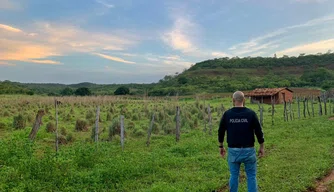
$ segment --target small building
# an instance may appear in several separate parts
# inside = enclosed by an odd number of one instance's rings
[[[287,88],[258,88],[254,90],[247,93],[246,96],[251,98],[251,103],[262,102],[267,104],[271,104],[273,99],[275,104],[279,104],[284,102],[284,97],[285,95],[285,100],[286,102],[291,101],[292,103],[293,99],[293,91]]]

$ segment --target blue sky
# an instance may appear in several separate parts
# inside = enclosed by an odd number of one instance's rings
[[[301,53],[311,54],[324,53],[334,49],[334,1],[330,0],[196,0],[63,0],[48,1],[44,0],[0,0],[0,80],[7,80],[23,82],[36,82],[71,83],[88,82],[108,84],[115,83],[147,83],[156,82],[164,76],[181,72],[195,63],[208,59],[223,57],[272,56],[276,53],[279,56],[287,55],[292,56],[297,56]]]

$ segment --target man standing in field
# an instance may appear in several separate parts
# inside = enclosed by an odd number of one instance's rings
[[[259,144],[260,144],[259,155],[261,158],[264,154],[264,139],[262,129],[257,117],[256,113],[250,109],[244,107],[245,100],[244,95],[241,91],[238,91],[233,94],[233,101],[234,107],[224,113],[221,120],[218,132],[218,136],[220,152],[221,156],[224,158],[226,151],[223,145],[225,133],[225,131],[227,132],[228,154],[228,162],[230,173],[230,177],[229,186],[230,192],[238,192],[239,172],[241,163],[244,163],[247,177],[247,182],[248,192],[257,192],[256,169],[256,154],[254,146],[255,141],[254,136],[254,132],[256,136]]]

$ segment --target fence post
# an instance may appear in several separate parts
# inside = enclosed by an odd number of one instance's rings
[[[290,117],[290,121],[294,120],[293,119],[292,116],[293,118],[293,114],[292,107],[291,100],[289,100],[289,105]]]
[[[325,115],[327,115],[327,98],[325,94],[323,95],[323,99],[324,105]]]
[[[306,117],[306,99],[304,96],[303,105],[303,113],[305,119]]]
[[[314,113],[314,97],[312,95],[312,100],[311,104],[312,114],[313,118],[315,116]]]
[[[124,150],[124,117],[122,114],[120,117],[121,134],[121,142],[122,150]]]
[[[209,135],[212,135],[212,119],[211,112],[210,103],[208,106],[208,113],[209,127]]]
[[[207,124],[206,120],[205,116],[206,118],[205,105],[205,96],[204,99],[204,103],[203,108],[204,122],[204,127],[203,131],[206,132],[206,122]]]
[[[308,100],[310,99],[306,98],[306,107],[308,115],[310,118],[310,114]]]
[[[56,124],[56,129],[55,133],[56,137],[55,139],[56,141],[55,140],[56,153],[58,153],[59,148],[58,143],[59,145],[58,129],[58,102],[55,98],[55,108]]]
[[[320,96],[318,96],[319,108],[319,114],[321,117],[322,113],[322,109],[321,100]]]
[[[176,116],[176,141],[178,142],[180,139],[180,108],[178,105],[176,108],[177,111]]]
[[[274,115],[275,111],[274,102],[273,98],[271,96],[272,110],[272,125],[274,125]]]
[[[45,113],[44,109],[40,109],[37,114],[36,117],[35,122],[29,135],[29,138],[32,140],[34,140],[39,129],[41,124],[42,124],[42,118],[45,114]]]
[[[155,113],[153,113],[152,116],[152,118],[150,126],[148,130],[148,135],[147,142],[146,143],[148,147],[150,144],[150,140],[151,134],[153,127],[154,123]]]
[[[95,135],[94,140],[96,142],[98,142],[99,128],[100,111],[100,107],[98,105],[96,113],[95,129],[95,134],[94,137]]]
[[[297,97],[298,111],[298,119],[300,119],[300,101],[299,97]]]
[[[260,123],[262,127],[263,125],[263,106],[260,105],[260,103],[258,103],[260,114]]]

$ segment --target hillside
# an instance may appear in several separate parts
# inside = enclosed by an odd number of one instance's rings
[[[259,87],[316,87],[324,89],[328,89],[334,87],[334,54],[325,54],[323,55],[311,55],[295,57],[271,58],[255,57],[257,58],[222,58],[209,60],[198,63],[194,65],[179,75],[169,76],[165,76],[159,83],[150,93],[152,95],[159,95],[174,94],[178,93],[182,95],[187,94],[192,94],[200,92],[212,93],[229,92],[236,90],[250,90]]]
[[[334,53],[329,54],[317,55],[310,55],[295,57],[289,57],[275,58],[269,57],[223,58],[218,58],[197,63],[181,74],[173,75],[167,75],[157,83],[147,84],[123,84],[130,88],[132,94],[137,95],[141,95],[148,91],[149,96],[183,95],[187,95],[199,93],[215,93],[232,92],[236,90],[249,90],[260,87],[314,87],[327,90],[334,87]],[[82,87],[87,87],[96,95],[112,95],[117,88],[124,85],[114,84],[95,84],[87,82],[76,84],[67,85],[63,84],[41,84],[19,83],[7,81],[0,82],[0,94],[21,94],[60,95],[62,90],[67,87],[73,90]]]

